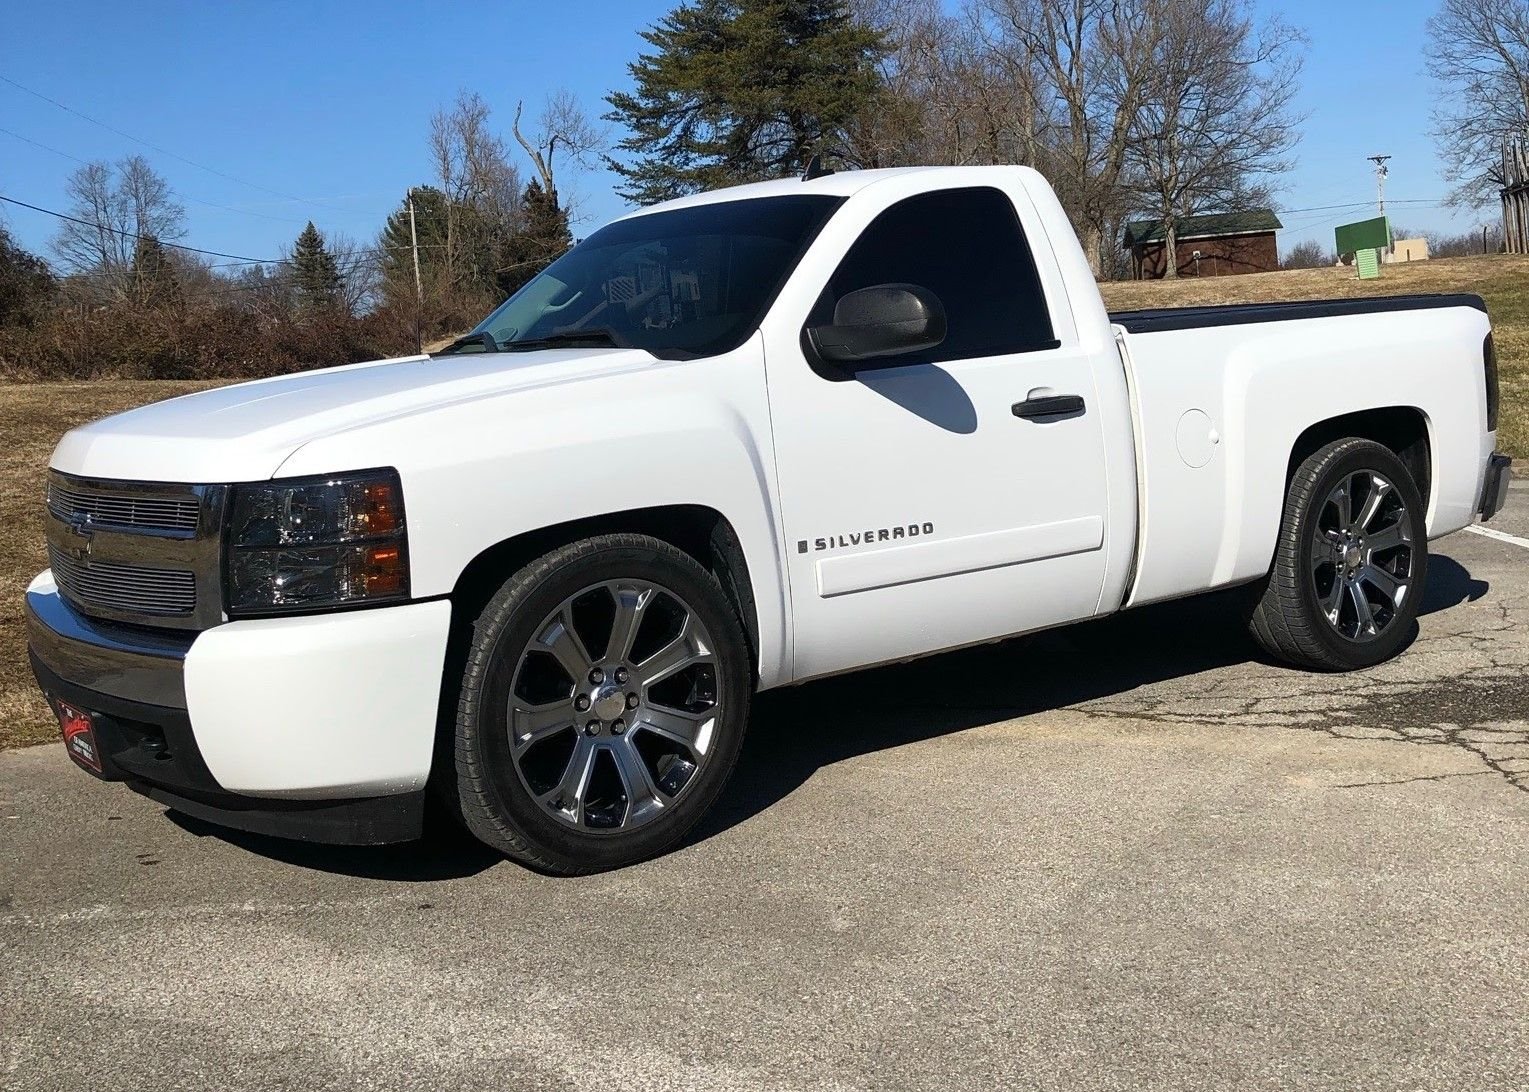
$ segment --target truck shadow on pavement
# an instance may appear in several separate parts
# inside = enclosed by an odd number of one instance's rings
[[[361,878],[421,883],[467,878],[504,861],[503,857],[458,829],[451,828],[443,817],[428,823],[424,839],[410,843],[376,846],[341,846],[295,841],[223,828],[174,811],[166,811],[167,818],[187,832],[200,837],[213,837],[260,857],[301,868]]]
[[[692,845],[725,831],[776,804],[805,783],[820,768],[850,758],[1043,711],[1121,695],[1150,684],[1262,658],[1240,623],[1244,592],[1235,590],[1140,609],[1102,620],[765,693],[756,698],[749,737],[732,780],[719,801],[685,842]],[[472,876],[504,860],[437,816],[422,842],[381,847],[346,847],[297,842],[228,830],[171,811],[168,818],[198,837],[216,837],[255,855],[301,868],[372,879],[426,883]],[[1433,613],[1483,597],[1489,588],[1448,557],[1431,557],[1429,583],[1420,612]]]
[[[1146,607],[1088,623],[765,693],[756,700],[749,736],[730,786],[690,839],[693,843],[720,833],[777,803],[805,782],[817,769],[852,757],[1028,715],[1118,696],[1148,685],[1251,661],[1294,671],[1267,659],[1247,634],[1242,621],[1245,588]],[[1430,571],[1420,613],[1427,615],[1481,599],[1490,588],[1449,557],[1430,557]]]

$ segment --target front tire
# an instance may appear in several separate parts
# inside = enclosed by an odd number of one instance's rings
[[[1407,468],[1391,450],[1366,439],[1345,439],[1325,446],[1301,462],[1290,482],[1273,568],[1249,621],[1252,635],[1269,654],[1297,666],[1326,671],[1346,671],[1367,668],[1393,658],[1411,638],[1426,577],[1428,556],[1421,495]]]
[[[748,650],[736,610],[712,574],[673,545],[645,536],[615,533],[582,540],[551,552],[512,575],[475,620],[459,698],[455,746],[458,805],[465,824],[480,841],[547,873],[576,874],[616,868],[658,855],[679,841],[716,799],[736,762],[746,728],[752,684]]]

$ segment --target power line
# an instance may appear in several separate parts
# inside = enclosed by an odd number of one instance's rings
[[[107,130],[119,136],[183,163],[235,183],[289,200],[339,212],[348,211],[317,201],[301,197],[245,180],[214,168],[209,167],[128,133],[19,83],[1,74],[0,81],[73,115]]]
[[[1296,209],[1280,209],[1281,214],[1293,214],[1309,212],[1320,212],[1365,207],[1373,203],[1369,201],[1363,201],[1342,204]],[[1393,199],[1388,202],[1393,205],[1418,205],[1440,207],[1448,202],[1444,199],[1413,199],[1399,200]]]
[[[192,253],[231,259],[233,261],[212,268],[223,268],[240,265],[274,265],[291,264],[292,258],[255,258],[198,248],[154,238],[155,242],[162,246]],[[99,224],[28,203],[0,194],[0,200],[11,204],[100,231],[106,231],[136,240],[149,238],[126,230]],[[369,248],[376,250],[411,250],[410,246],[394,246]],[[447,244],[421,244],[419,249],[445,249]]]
[[[286,218],[220,204],[189,196],[172,190],[178,198],[194,203],[235,213],[283,223],[304,223],[305,221]],[[91,165],[88,161],[15,132],[7,128],[0,127],[0,132],[37,148],[87,166]]]
[[[0,200],[15,205],[100,231],[106,231],[139,241],[143,240],[147,237],[121,229],[98,224],[24,202],[1,194]],[[189,252],[232,259],[240,262],[252,264],[274,264],[282,259],[257,259],[239,255],[196,248],[158,239],[153,240],[162,246]]]

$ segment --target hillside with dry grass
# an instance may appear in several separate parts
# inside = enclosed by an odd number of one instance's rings
[[[1420,293],[1475,293],[1485,298],[1492,321],[1499,359],[1502,406],[1499,446],[1519,458],[1529,457],[1529,255],[1497,255],[1430,261],[1384,267],[1380,280],[1360,281],[1352,268],[1329,268],[1214,278],[1110,283],[1100,286],[1107,305],[1113,310],[1339,298]]]

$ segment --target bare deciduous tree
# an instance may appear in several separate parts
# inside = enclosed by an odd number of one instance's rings
[[[362,314],[369,310],[381,297],[381,268],[380,257],[376,246],[363,243],[346,234],[334,233],[328,236],[328,245],[341,277],[341,303],[348,314]]]
[[[1289,156],[1298,140],[1298,119],[1292,107],[1301,60],[1302,34],[1276,18],[1256,23],[1248,0],[1152,0],[1156,8],[1150,78],[1129,122],[1128,158],[1143,209],[1165,224],[1165,276],[1177,276],[1177,220],[1211,210],[1236,209],[1267,202],[1269,181],[1290,166]]]
[[[1046,173],[1076,229],[1096,275],[1117,272],[1124,257],[1114,244],[1126,215],[1161,203],[1143,197],[1164,185],[1194,206],[1257,198],[1258,181],[1278,160],[1265,139],[1273,130],[1280,146],[1296,132],[1288,111],[1299,36],[1277,21],[1255,27],[1241,0],[969,0],[955,12],[939,0],[853,0],[858,18],[880,32],[891,49],[881,62],[882,94],[871,117],[852,131],[851,158],[864,167],[911,163],[1022,163]],[[1169,143],[1150,139],[1171,124],[1200,129]],[[1213,101],[1232,108],[1218,128],[1200,107]],[[1212,64],[1212,73],[1193,67],[1196,59]],[[1217,65],[1218,54],[1236,63]]]
[[[467,283],[488,283],[492,278],[495,251],[514,230],[520,190],[519,173],[510,162],[504,141],[490,129],[490,109],[478,93],[461,92],[451,110],[437,112],[431,120],[430,145],[438,185],[446,200],[446,239],[443,265],[448,285],[455,287]]]
[[[574,96],[566,90],[559,90],[548,97],[529,137],[521,128],[524,104],[518,102],[512,128],[513,134],[536,170],[542,190],[556,201],[563,200],[558,184],[558,156],[579,167],[590,168],[606,150],[609,142],[606,130],[590,118]]]
[[[1047,172],[1074,222],[1094,272],[1100,272],[1112,225],[1126,212],[1124,178],[1132,122],[1142,103],[1160,35],[1161,8],[1170,0],[977,0],[992,51],[1011,85],[1030,88],[1021,101],[1030,108],[1019,127],[1026,130],[1024,160]]]
[[[141,155],[121,159],[114,165],[103,161],[86,164],[72,173],[66,183],[70,215],[82,223],[63,221],[51,244],[65,268],[75,273],[90,274],[96,289],[123,300],[131,293],[133,261],[139,236],[165,242],[184,237],[185,212],[166,182]]]
[[[1288,251],[1281,263],[1281,268],[1287,270],[1325,268],[1335,265],[1336,259],[1330,250],[1315,240],[1307,240],[1297,244]]]
[[[1445,159],[1448,177],[1456,185],[1450,196],[1455,205],[1480,208],[1495,203],[1503,186],[1502,155],[1504,140],[1529,132],[1529,0],[1445,0],[1428,25],[1432,45],[1427,68],[1440,86],[1440,101],[1434,116],[1434,133]]]

